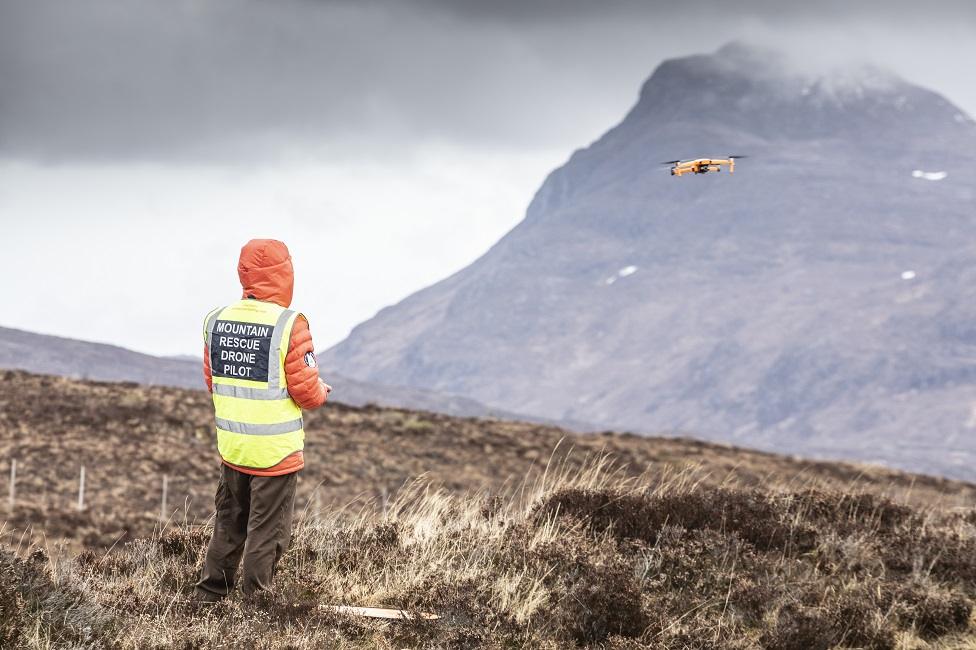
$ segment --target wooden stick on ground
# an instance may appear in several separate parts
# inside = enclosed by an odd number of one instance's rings
[[[363,607],[340,605],[321,605],[321,609],[349,615],[373,618],[378,618],[394,620],[411,620],[415,619],[430,620],[437,620],[441,617],[435,614],[420,612],[409,612],[405,610],[397,609],[369,607]]]

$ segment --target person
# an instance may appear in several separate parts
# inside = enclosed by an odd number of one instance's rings
[[[298,473],[304,468],[304,436],[302,411],[322,407],[332,389],[320,379],[308,322],[302,314],[289,309],[293,294],[294,274],[291,256],[283,241],[256,238],[242,247],[237,270],[243,291],[242,300],[212,311],[205,318],[203,364],[206,383],[213,397],[218,452],[221,459],[221,475],[215,498],[216,511],[214,529],[194,596],[199,603],[216,603],[235,587],[238,567],[242,562],[240,587],[246,596],[271,587],[277,563],[289,545]]]

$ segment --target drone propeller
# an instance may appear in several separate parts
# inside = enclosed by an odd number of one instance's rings
[[[728,158],[731,159],[739,159],[748,158],[748,156],[746,155],[729,155]]]
[[[660,163],[660,164],[665,165],[673,165],[678,164],[682,161],[678,160],[674,160],[672,161],[665,161]]]

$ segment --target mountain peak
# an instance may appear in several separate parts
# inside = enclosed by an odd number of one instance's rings
[[[911,84],[889,70],[864,62],[849,61],[827,64],[807,60],[796,54],[736,41],[723,46],[711,54],[701,54],[666,60],[660,64],[641,89],[638,102],[629,117],[658,128],[693,122],[699,124],[717,123],[741,132],[773,139],[823,137],[829,134],[844,137],[850,133],[902,133],[919,134],[931,128],[931,124],[959,123],[959,111],[940,96]]]

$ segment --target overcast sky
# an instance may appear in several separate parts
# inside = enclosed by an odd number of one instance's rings
[[[108,342],[159,354],[198,353],[200,320],[209,309],[237,298],[236,255],[249,237],[281,237],[292,249],[298,277],[294,304],[308,314],[319,349],[336,342],[378,309],[465,266],[520,220],[532,194],[551,169],[618,121],[634,102],[640,85],[662,59],[713,50],[733,39],[791,49],[801,60],[872,61],[945,95],[971,115],[976,115],[976,2],[586,2],[571,0],[438,1],[190,0],[0,0],[0,240],[4,302],[0,325]]]

